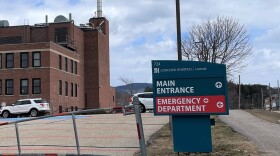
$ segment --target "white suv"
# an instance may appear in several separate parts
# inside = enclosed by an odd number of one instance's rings
[[[147,112],[145,111],[148,110],[152,110],[154,109],[153,100],[153,92],[143,92],[141,93],[137,93],[132,96],[130,100],[130,105],[131,107],[133,98],[134,97],[137,96],[139,99],[140,103],[140,107],[141,113]]]
[[[18,100],[13,104],[10,106],[5,106],[0,108],[0,113],[3,118],[7,118],[13,115],[28,114],[30,114],[31,117],[35,117],[39,115],[39,113],[41,113],[45,114],[50,112],[50,109],[49,104],[46,100],[39,98],[36,98],[32,99],[24,99]]]

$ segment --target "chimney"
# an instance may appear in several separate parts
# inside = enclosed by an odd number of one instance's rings
[[[72,15],[73,14],[69,13],[69,21],[73,20],[72,19]]]
[[[97,18],[102,17],[102,0],[97,0]]]
[[[45,23],[48,23],[48,15],[46,15],[45,18]]]

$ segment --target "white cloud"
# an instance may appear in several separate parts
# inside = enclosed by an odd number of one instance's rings
[[[169,0],[146,0],[142,1],[120,0],[103,0],[103,14],[109,19],[110,25],[110,32],[111,82],[114,87],[122,83],[117,79],[122,75],[133,78],[135,82],[151,82],[151,68],[150,61],[154,59],[177,59],[176,46],[176,26],[175,1]],[[187,0],[189,1],[181,0],[181,24],[182,32],[185,33],[188,27],[194,23],[198,24],[208,19],[212,19],[218,16],[230,16],[237,19],[248,28],[248,30],[252,37],[253,50],[254,54],[252,57],[251,64],[241,73],[243,82],[248,83],[261,82],[266,84],[271,81],[275,81],[280,78],[278,73],[280,66],[280,47],[278,42],[280,38],[280,21],[277,20],[280,13],[280,1],[276,0],[270,0],[269,2],[262,0],[236,0],[232,1],[226,0]],[[63,15],[67,17],[70,12],[76,24],[87,23],[89,18],[94,16],[96,9],[96,0],[61,0],[57,1],[51,0],[12,0],[6,1],[2,0],[0,3],[0,19],[4,19],[9,20],[10,25],[20,25],[24,24],[24,19],[28,19],[29,24],[41,23],[45,22],[45,15],[48,15],[50,23],[58,15]]]

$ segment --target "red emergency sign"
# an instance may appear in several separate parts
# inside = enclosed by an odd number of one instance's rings
[[[161,97],[156,97],[156,113],[159,114],[171,114],[169,113],[176,114],[185,114],[192,113],[190,114],[199,113],[226,113],[226,103],[225,96],[223,95],[216,95],[214,96],[189,96]]]

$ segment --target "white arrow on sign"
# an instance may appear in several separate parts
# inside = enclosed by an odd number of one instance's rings
[[[218,108],[223,108],[224,104],[223,102],[219,101],[220,102],[216,102],[218,103],[216,104]]]
[[[209,101],[209,99],[208,98],[204,98],[204,101],[203,99],[204,103],[208,103]]]
[[[222,83],[220,82],[216,82],[215,84],[216,88],[221,88],[222,87]]]

